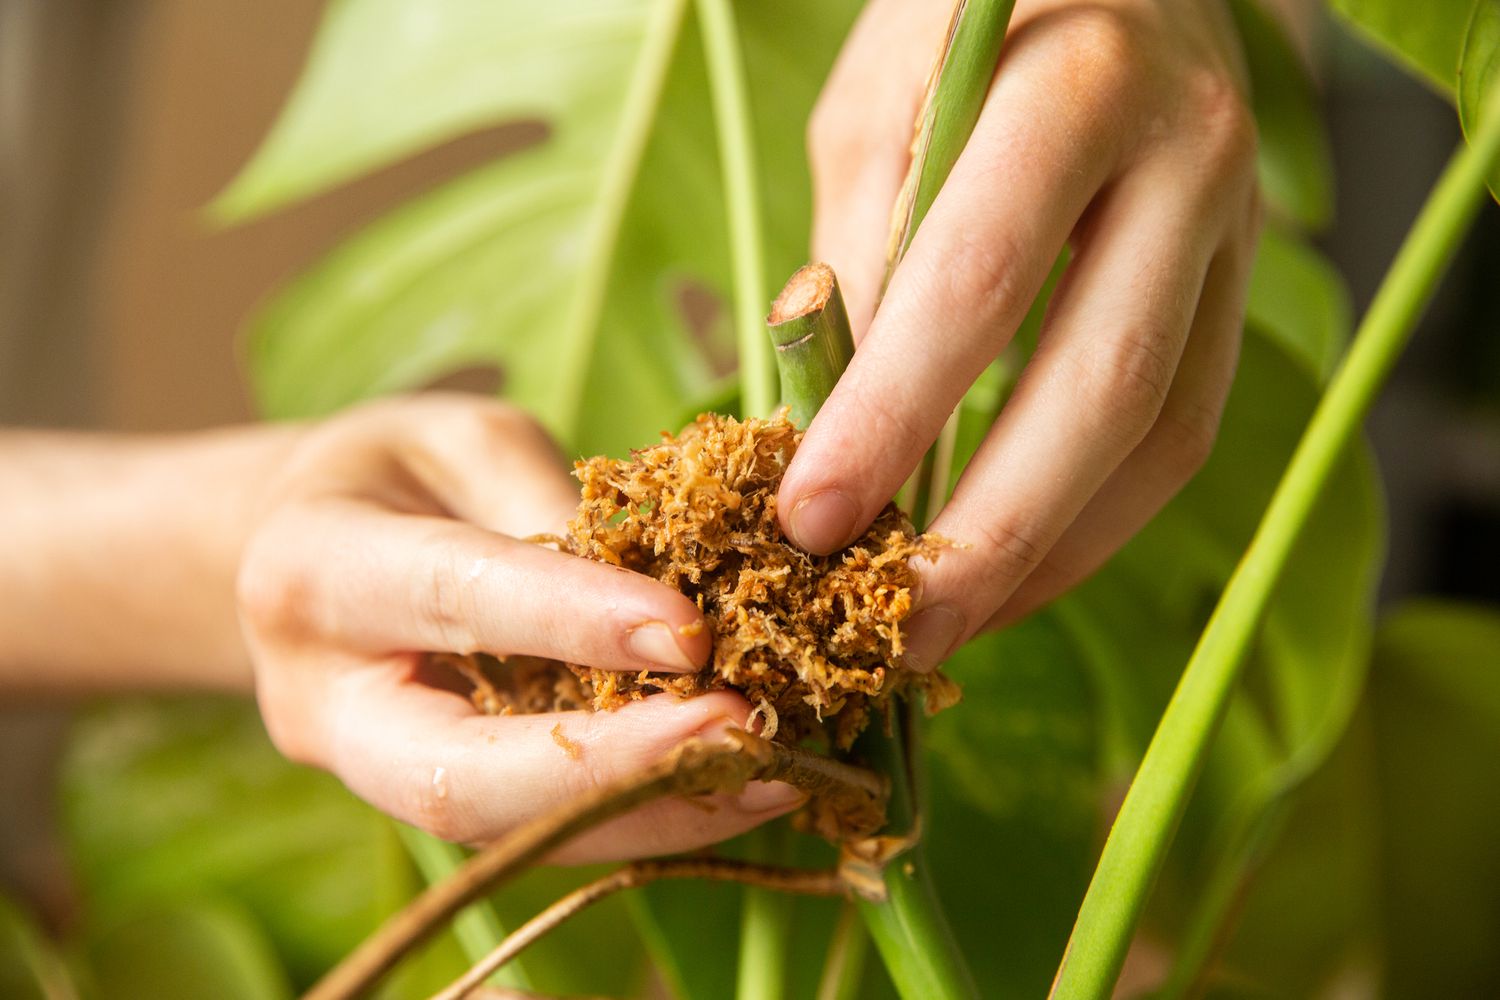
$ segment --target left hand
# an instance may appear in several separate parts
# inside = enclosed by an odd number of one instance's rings
[[[1254,132],[1237,38],[1220,0],[1019,0],[993,84],[975,129],[876,311],[889,215],[909,159],[911,130],[933,56],[942,44],[951,5],[919,0],[871,0],[847,43],[814,114],[809,136],[815,191],[814,255],[836,268],[846,293],[858,346],[849,368],[810,428],[779,490],[782,527],[810,552],[830,553],[856,537],[909,476],[971,383],[1009,342],[1065,244],[1073,259],[1051,302],[1038,350],[931,530],[970,545],[927,569],[908,641],[909,666],[928,670],[979,629],[1021,617],[1088,575],[1132,535],[1189,479],[1209,454],[1236,365],[1244,299],[1258,226]]]

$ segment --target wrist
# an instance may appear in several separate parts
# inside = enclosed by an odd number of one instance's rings
[[[235,614],[233,578],[267,486],[301,434],[299,428],[268,425],[166,437],[120,437],[55,433],[23,433],[0,436],[0,493],[6,497],[6,520],[0,527],[0,592],[7,596],[0,614],[0,687],[46,694],[77,693],[117,688],[199,687],[248,690],[250,673]]]

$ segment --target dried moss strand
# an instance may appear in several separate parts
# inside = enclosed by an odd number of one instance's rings
[[[518,929],[460,978],[435,996],[431,1000],[458,1000],[483,984],[486,979],[534,942],[579,912],[617,892],[668,879],[689,879],[738,883],[760,887],[784,894],[835,896],[847,893],[837,870],[787,868],[719,858],[678,858],[634,862],[567,894]]]
[[[775,349],[783,404],[790,406],[792,423],[805,429],[831,391],[852,357],[854,347],[847,311],[833,270],[827,264],[815,263],[804,266],[794,273],[775,302],[766,322]]]

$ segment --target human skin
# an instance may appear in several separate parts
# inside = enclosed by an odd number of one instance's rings
[[[537,533],[559,533],[577,505],[577,490],[552,444],[534,422],[513,407],[476,397],[432,394],[373,403],[316,425],[248,427],[173,438],[11,432],[0,436],[0,691],[7,697],[66,697],[108,691],[206,689],[255,693],[272,740],[289,758],[333,771],[356,793],[392,815],[452,841],[489,840],[569,797],[654,762],[685,739],[744,725],[751,706],[728,691],[688,700],[659,695],[612,712],[500,717],[480,716],[465,696],[424,681],[424,651],[543,655],[607,669],[684,671],[698,668],[710,654],[707,632],[679,631],[702,619],[693,602],[654,580],[519,540]],[[737,796],[718,796],[712,805],[665,800],[595,829],[565,848],[557,860],[590,861],[688,850],[733,836],[799,805],[802,793],[781,783],[753,783]],[[558,724],[580,752],[575,760],[551,735]]]
[[[980,629],[1015,621],[1086,577],[1137,531],[1199,468],[1210,452],[1236,364],[1246,288],[1258,225],[1254,129],[1237,38],[1219,0],[1018,0],[1000,64],[978,123],[878,307],[889,213],[908,163],[911,131],[931,62],[947,27],[950,4],[915,0],[871,0],[845,45],[809,125],[815,199],[814,254],[834,267],[845,290],[858,347],[849,368],[813,422],[778,492],[782,527],[801,547],[825,554],[860,533],[913,471],[965,391],[1008,344],[1064,245],[1073,258],[1049,306],[1037,351],[931,530],[963,544],[925,568],[917,612],[908,624],[907,665],[929,670]]]

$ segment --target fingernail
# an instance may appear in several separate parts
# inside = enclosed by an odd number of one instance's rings
[[[904,629],[904,649],[901,659],[903,667],[925,674],[935,669],[964,632],[963,617],[953,608],[943,603],[921,610],[909,620]]]
[[[789,519],[789,529],[793,542],[804,550],[820,554],[830,553],[848,544],[854,531],[858,511],[853,501],[844,493],[834,490],[825,490],[806,496],[795,505]]]
[[[806,795],[803,791],[789,784],[777,781],[754,781],[747,784],[736,800],[739,807],[745,811],[753,813],[777,811],[781,811],[805,801]]]
[[[678,643],[673,629],[663,621],[648,621],[628,630],[628,647],[632,654],[668,670],[680,672],[697,670],[696,666]]]

